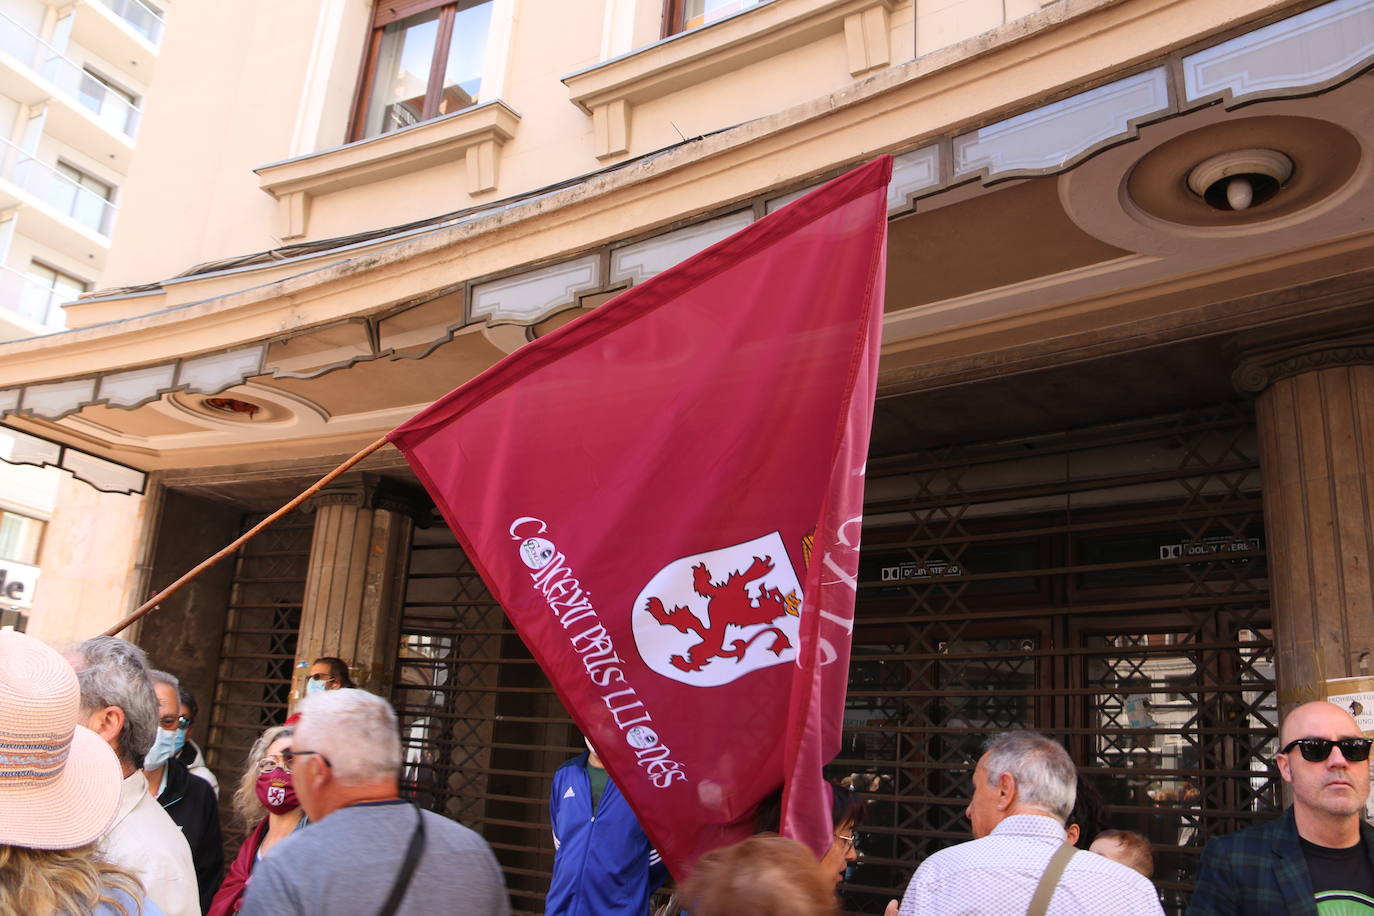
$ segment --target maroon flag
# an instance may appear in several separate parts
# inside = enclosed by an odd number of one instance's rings
[[[822,853],[831,843],[830,801],[820,770],[839,751],[855,593],[864,472],[876,378],[886,251],[886,189],[892,161],[887,156],[837,179],[519,351],[390,433],[606,766],[675,877],[684,878],[700,854],[749,835],[757,802],[785,782],[783,830]]]

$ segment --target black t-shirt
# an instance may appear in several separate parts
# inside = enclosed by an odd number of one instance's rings
[[[1341,849],[1328,848],[1300,839],[1301,844],[1313,884],[1318,916],[1374,916],[1374,873],[1364,841],[1352,847]]]

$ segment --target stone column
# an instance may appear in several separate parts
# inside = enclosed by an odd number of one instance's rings
[[[1265,517],[1281,711],[1325,695],[1325,682],[1331,678],[1374,675],[1374,471],[1374,334],[1362,334],[1246,353],[1233,376],[1238,389],[1255,394],[1263,478]]]
[[[385,697],[390,697],[398,648],[399,614],[403,596],[411,533],[416,522],[427,522],[431,505],[422,492],[369,474],[347,476],[310,499],[308,506],[316,516],[304,594],[293,681],[293,698],[302,697],[310,663],[319,656],[337,656],[349,663],[351,676],[359,686]]]

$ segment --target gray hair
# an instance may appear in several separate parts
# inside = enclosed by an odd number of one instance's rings
[[[136,768],[142,767],[145,754],[154,743],[159,717],[157,700],[152,686],[146,653],[131,643],[115,637],[97,636],[84,641],[73,650],[82,660],[77,670],[83,713],[88,716],[106,707],[117,707],[124,712],[124,724],[117,742],[116,751],[122,761]]]
[[[401,763],[401,749],[397,718],[388,702],[361,689],[344,688],[315,694],[306,698],[299,707],[301,718],[296,731],[296,743],[306,745],[296,749],[319,752],[328,758],[335,777],[347,785],[367,784],[397,779]]]
[[[1058,743],[1038,733],[1025,730],[1016,730],[995,735],[986,742],[983,764],[988,785],[995,787],[1003,774],[1010,773],[1014,779],[1018,798],[1022,804],[1045,810],[1063,822],[1069,817],[1075,801],[1077,788],[1077,770],[1065,749]]]
[[[153,685],[160,684],[171,687],[178,695],[178,704],[180,701],[180,684],[178,679],[169,673],[160,670],[150,669],[148,673]]]

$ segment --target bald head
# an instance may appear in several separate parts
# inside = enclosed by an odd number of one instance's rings
[[[1281,748],[1288,748],[1294,741],[1314,738],[1311,747],[1303,746],[1279,753],[1275,761],[1281,777],[1290,786],[1293,798],[1293,812],[1298,835],[1312,843],[1329,848],[1348,848],[1360,842],[1360,822],[1370,790],[1368,748],[1359,725],[1344,709],[1326,701],[1306,703],[1292,710],[1284,720],[1281,730]],[[1321,756],[1309,760],[1303,752],[1310,749]],[[1351,738],[1344,751],[1337,742]]]
[[[1292,710],[1284,720],[1281,728],[1280,747],[1285,747],[1294,740],[1305,737],[1361,737],[1364,733],[1351,715],[1339,706],[1324,700],[1305,703]]]

